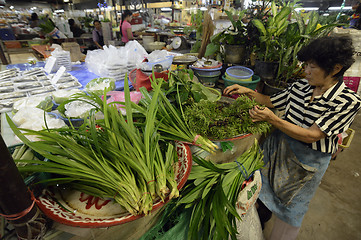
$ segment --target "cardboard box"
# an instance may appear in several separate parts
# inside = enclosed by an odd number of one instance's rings
[[[84,53],[83,55],[80,50],[80,45],[78,43],[74,42],[63,42],[61,45],[63,49],[63,50],[68,51],[70,52],[71,62],[81,61],[84,57]]]

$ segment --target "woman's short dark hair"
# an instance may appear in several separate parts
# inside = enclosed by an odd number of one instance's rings
[[[93,23],[94,25],[96,22],[100,23],[100,21],[98,20],[94,20]]]
[[[75,24],[75,20],[73,19],[69,19],[68,22],[69,25],[72,26]]]
[[[318,38],[312,41],[307,45],[300,50],[297,55],[298,59],[303,62],[309,61],[313,61],[321,68],[326,72],[326,76],[330,74],[336,64],[341,64],[342,68],[338,73],[333,76],[341,81],[344,73],[355,61],[353,57],[354,53],[354,49],[352,45],[352,39],[347,36],[333,36],[331,37],[324,37]]]
[[[37,13],[32,13],[31,16],[31,20],[34,21],[39,19]]]

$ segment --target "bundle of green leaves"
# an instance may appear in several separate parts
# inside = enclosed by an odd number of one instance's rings
[[[189,227],[188,235],[187,239],[236,239],[237,228],[236,221],[241,219],[235,208],[239,193],[242,189],[242,183],[251,177],[253,173],[264,165],[263,158],[263,153],[260,148],[257,139],[253,145],[233,162],[219,164],[215,164],[207,160],[195,157],[192,158],[197,164],[192,167],[191,173],[188,179],[189,183],[181,192],[181,198],[175,200],[178,208],[192,209],[192,211],[188,227]]]
[[[177,70],[169,72],[169,78],[167,82],[162,79],[156,79],[156,82],[152,83],[155,87],[157,84],[161,84],[161,88],[162,90],[169,100],[171,102],[175,105],[177,109],[181,109],[181,105],[188,104],[195,102],[198,102],[202,100],[208,100],[212,102],[217,101],[220,97],[221,94],[215,90],[208,87],[206,87],[199,82],[194,80],[194,74],[192,70],[188,69],[177,69]]]
[[[271,126],[268,122],[252,122],[248,110],[259,104],[253,99],[251,99],[246,96],[241,96],[231,103],[225,103],[221,101],[213,102],[205,100],[201,100],[200,102],[191,104],[185,107],[184,113],[184,117],[189,127],[202,136],[215,140],[221,140],[247,133],[265,133],[269,131]]]

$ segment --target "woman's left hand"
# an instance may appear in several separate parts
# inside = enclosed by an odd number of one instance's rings
[[[255,106],[255,107],[249,110],[250,117],[251,117],[253,122],[262,121],[268,121],[270,120],[273,113],[269,108],[265,107]]]

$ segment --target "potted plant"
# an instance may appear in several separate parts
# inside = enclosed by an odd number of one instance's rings
[[[203,11],[199,10],[195,13],[196,14],[192,13],[191,18],[191,26],[188,26],[184,28],[184,34],[189,35],[194,31],[196,32],[196,35],[195,39],[196,41],[192,47],[190,52],[193,53],[198,53],[199,50],[201,46],[202,41],[203,27],[202,23],[203,21]]]
[[[318,25],[319,14],[314,11],[303,14],[297,13],[294,9],[297,3],[296,1],[293,6],[289,3],[283,6],[281,11],[277,13],[277,7],[274,0],[271,5],[272,16],[265,22],[255,18],[252,22],[257,28],[261,35],[258,48],[256,48],[258,60],[255,66],[255,73],[263,79],[265,85],[264,94],[271,94],[286,87],[291,83],[301,78],[303,74],[302,66],[298,63],[297,56],[298,51],[312,39],[326,35],[340,24],[335,23],[322,26]],[[296,22],[288,21],[292,17]],[[271,91],[268,91],[269,87],[273,87]],[[269,69],[271,72],[264,71]]]
[[[276,5],[274,1],[272,1],[271,6],[271,16],[265,19],[253,19],[252,23],[258,30],[260,34],[259,40],[259,44],[255,47],[255,51],[257,59],[255,66],[255,74],[259,75],[263,80],[268,79],[275,79],[279,63],[281,52],[283,50],[280,44],[280,38],[287,29],[289,23],[288,18],[292,10],[290,7],[284,7],[279,13]]]
[[[244,59],[245,51],[245,47],[248,42],[246,26],[242,21],[246,12],[244,10],[236,13],[235,15],[228,11],[225,11],[232,25],[230,27],[211,37],[211,42],[207,46],[206,50],[205,57],[209,57],[214,56],[219,61],[225,60],[225,62],[237,64],[242,62]],[[234,16],[236,16],[237,20],[234,20]],[[224,51],[222,51],[222,46],[224,46]]]

